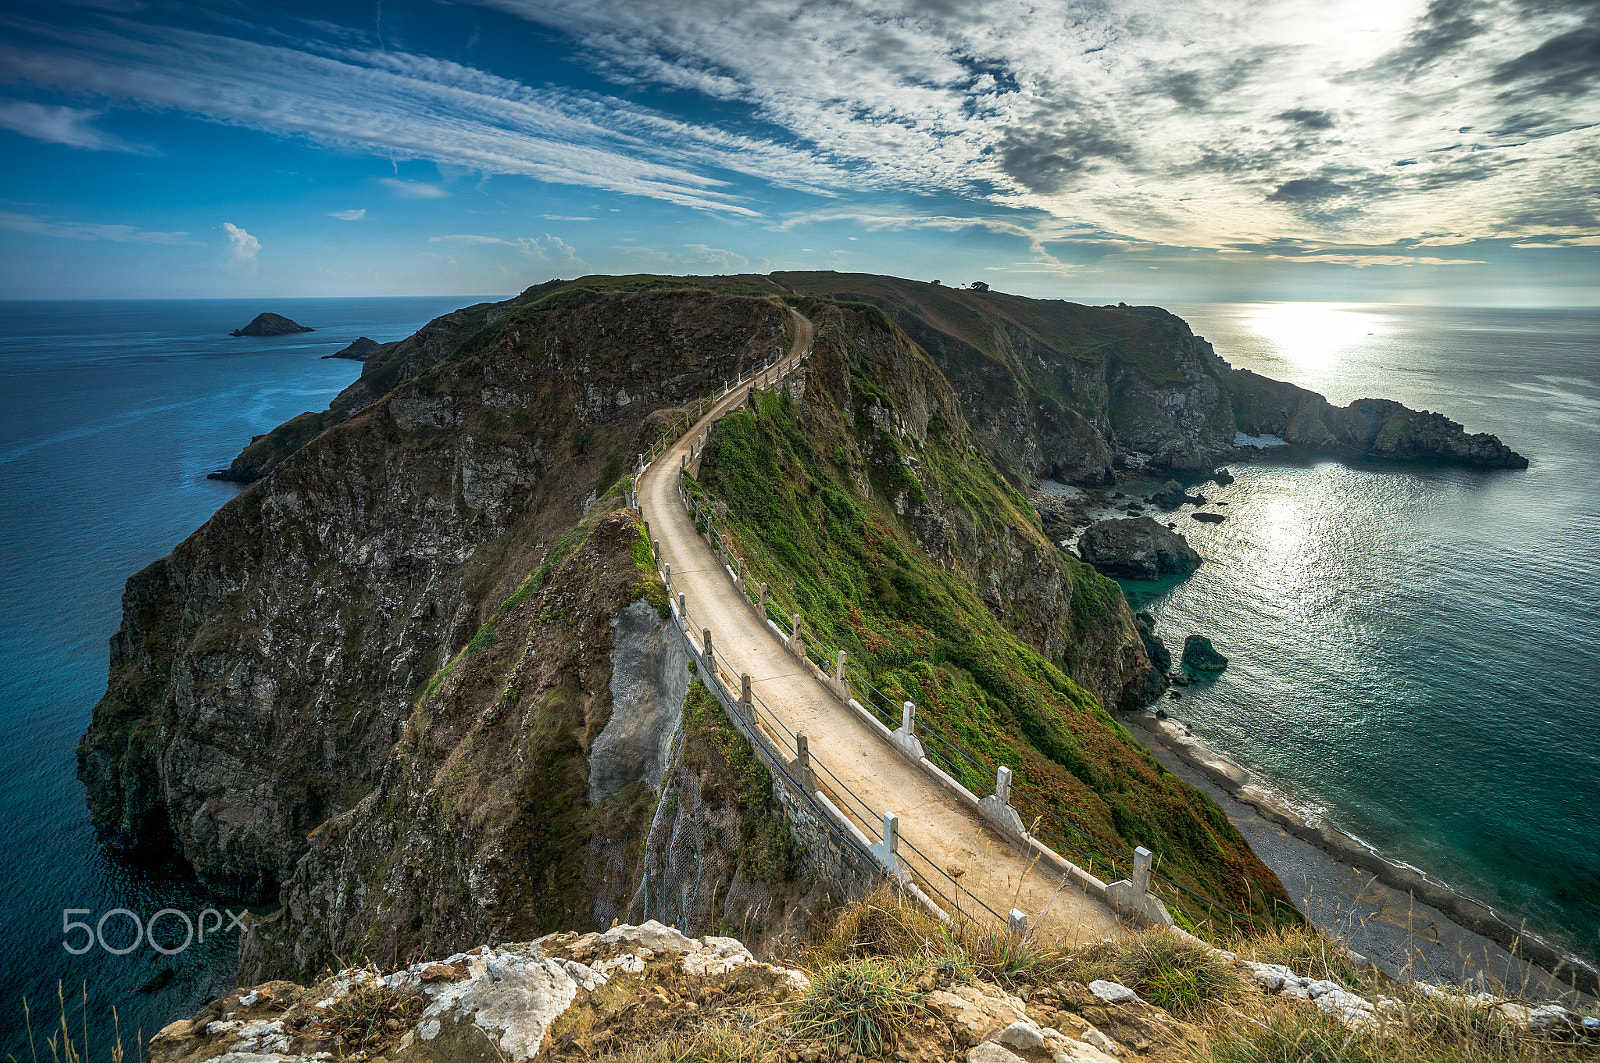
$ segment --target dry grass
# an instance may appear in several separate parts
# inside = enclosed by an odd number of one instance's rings
[[[879,1056],[892,1046],[913,1021],[924,1013],[923,997],[905,966],[887,958],[848,959],[821,972],[805,995],[789,1009],[788,1023],[797,1035],[832,1046],[843,1045],[858,1055]]]
[[[598,1057],[608,1063],[780,1063],[787,1058],[783,1040],[765,1026],[746,1022],[716,1022],[689,1030],[677,1031],[643,1046],[634,1046],[625,1052]]]

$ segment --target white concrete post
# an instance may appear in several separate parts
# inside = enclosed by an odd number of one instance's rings
[[[741,710],[746,719],[753,722],[753,704],[751,690],[751,680],[749,674],[741,674]]]
[[[1008,805],[1012,778],[1012,771],[1002,764],[997,771],[995,794],[1000,804]]]
[[[767,617],[767,605],[768,587],[767,583],[763,582],[759,585],[759,609],[762,620],[765,621]]]
[[[802,620],[799,614],[795,612],[792,616],[792,624],[790,642],[790,649],[804,657]]]
[[[1008,914],[1008,931],[1015,937],[1019,939],[1026,935],[1027,929],[1027,915],[1019,909],[1013,907]]]
[[[797,733],[796,738],[797,755],[796,760],[798,768],[803,772],[810,773],[810,760],[808,738],[804,733]]]
[[[664,581],[670,592],[671,582],[671,570],[670,563],[663,562],[664,576]]]
[[[683,592],[678,592],[677,599],[678,609],[680,620],[686,620],[685,597]]]
[[[841,649],[837,654],[834,678],[837,683],[844,683],[847,672],[847,652]]]
[[[660,547],[659,540],[652,540],[652,548],[654,556],[658,558],[660,557]]]
[[[1142,846],[1138,846],[1134,852],[1134,857],[1132,881],[1135,895],[1141,897],[1148,894],[1152,868],[1153,854]]]
[[[652,539],[649,521],[647,520],[642,520],[642,524],[647,540],[651,540]]]
[[[883,839],[886,853],[897,854],[899,846],[898,821],[897,815],[892,812],[884,812],[882,821]]]
[[[914,702],[904,701],[902,708],[902,729],[908,737],[913,737],[915,733],[915,718],[916,706]]]
[[[707,669],[710,674],[709,678],[714,680],[716,668],[712,637],[712,633],[709,628],[704,628],[702,641],[703,651]]]

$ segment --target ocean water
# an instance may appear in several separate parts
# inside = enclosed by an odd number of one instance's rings
[[[1338,404],[1374,395],[1445,413],[1472,431],[1490,431],[1530,459],[1531,468],[1518,472],[1352,465],[1275,451],[1232,467],[1238,482],[1201,488],[1228,520],[1215,526],[1180,517],[1180,529],[1207,560],[1195,575],[1177,584],[1124,584],[1132,601],[1148,605],[1176,658],[1186,634],[1206,634],[1232,662],[1216,683],[1190,687],[1164,706],[1217,748],[1254,769],[1297,803],[1394,858],[1425,870],[1592,962],[1600,961],[1600,478],[1600,310],[1448,310],[1388,305],[1254,304],[1173,307],[1231,363],[1320,391]]]
[[[114,1003],[127,1045],[141,1026],[147,1035],[231,986],[237,932],[222,910],[242,907],[206,895],[180,868],[111,859],[96,843],[76,775],[75,746],[106,683],[109,638],[119,625],[121,587],[131,573],[167,553],[238,491],[204,475],[228,464],[248,439],[303,411],[320,409],[360,372],[356,361],[321,359],[362,334],[382,341],[405,337],[431,318],[478,300],[454,298],[242,301],[0,303],[0,367],[9,397],[0,432],[0,913],[0,1053],[28,1059],[21,998],[29,1000],[39,1035],[58,1017],[57,986],[63,987],[74,1030],[85,991],[96,1058],[102,1058]],[[284,338],[235,338],[225,335],[264,310],[280,312],[319,331]],[[154,923],[157,942],[169,956],[134,938],[133,918],[145,925],[162,909],[173,909]],[[186,923],[209,908],[206,939],[182,948]],[[80,955],[91,932],[63,927],[70,920],[101,931]]]

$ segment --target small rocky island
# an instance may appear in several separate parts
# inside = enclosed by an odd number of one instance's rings
[[[364,362],[375,352],[385,345],[367,337],[362,336],[338,351],[328,355],[324,355],[323,359],[348,359]]]
[[[311,332],[316,330],[303,326],[284,316],[269,312],[260,314],[247,325],[230,333],[231,336],[269,337]]]
[[[1184,537],[1147,516],[1138,518],[1102,520],[1085,530],[1078,543],[1079,557],[1106,575],[1141,580],[1155,580],[1164,575],[1193,573],[1202,562],[1201,556],[1190,546]]]

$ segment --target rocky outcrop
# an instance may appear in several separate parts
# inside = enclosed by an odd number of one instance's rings
[[[1186,637],[1180,661],[1184,667],[1198,673],[1213,674],[1225,670],[1229,662],[1227,657],[1218,652],[1207,637],[1195,633]]]
[[[782,272],[772,277],[797,292],[865,302],[881,308],[931,355],[956,389],[977,438],[993,459],[1019,479],[1046,478],[1086,485],[1110,484],[1119,468],[1200,476],[1237,453],[1235,433],[1272,433],[1304,449],[1345,458],[1435,462],[1486,468],[1524,468],[1527,462],[1491,435],[1469,435],[1442,415],[1413,411],[1387,400],[1363,399],[1339,411],[1314,392],[1232,368],[1181,319],[1158,307],[1094,306],[959,289],[882,276],[820,272]]]
[[[363,362],[382,349],[387,345],[363,336],[333,354],[323,356],[324,359],[349,359]]]
[[[230,333],[234,337],[269,337],[312,332],[314,329],[299,324],[284,316],[269,312],[260,314],[247,325]]]
[[[1197,505],[1205,504],[1206,499],[1202,494],[1188,494],[1182,484],[1174,480],[1169,480],[1147,499],[1164,511],[1174,511],[1184,504]]]
[[[656,921],[612,927],[603,933],[555,933],[530,942],[473,948],[385,972],[373,966],[344,968],[306,988],[288,981],[274,981],[229,993],[189,1019],[171,1023],[151,1039],[151,1063],[198,1063],[214,1059],[308,1063],[335,1058],[383,1059],[398,1063],[441,1063],[464,1060],[522,1061],[550,1057],[554,1045],[565,1047],[582,1035],[585,1046],[605,1043],[613,1027],[626,1040],[631,1032],[713,1000],[733,1014],[740,1006],[781,1004],[808,990],[810,982],[801,971],[759,962],[739,940],[722,937],[691,938]],[[669,996],[663,985],[685,988]]]
[[[487,305],[448,315],[363,367],[362,377],[335,400],[320,431],[290,424],[267,436],[278,445],[264,480],[228,503],[175,551],[129,580],[106,692],[79,747],[79,767],[96,827],[126,846],[168,837],[212,888],[270,899],[311,847],[311,832],[357,807],[380,787],[397,745],[420,738],[413,716],[467,712],[470,702],[437,704],[444,677],[480,658],[463,651],[575,523],[662,429],[661,411],[691,400],[782,348],[789,315],[775,300],[702,291],[585,294],[562,302],[513,301],[491,325]],[[502,687],[484,696],[506,716],[522,703]],[[580,668],[572,689],[595,686]],[[618,577],[637,582],[630,560]]]
[[[1339,409],[1319,394],[1242,370],[1233,372],[1228,381],[1242,431],[1250,435],[1272,434],[1304,449],[1348,458],[1433,463],[1482,468],[1527,469],[1529,461],[1489,433],[1467,434],[1460,424],[1438,413],[1412,410],[1393,400],[1365,398]]]
[[[1181,535],[1148,517],[1102,520],[1085,529],[1078,543],[1079,556],[1105,574],[1129,579],[1154,580],[1166,575],[1192,573],[1202,562],[1202,558]]]

